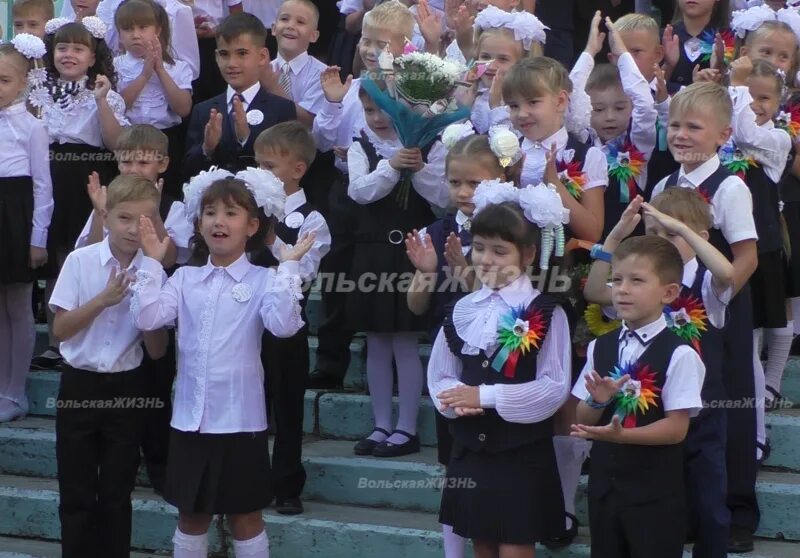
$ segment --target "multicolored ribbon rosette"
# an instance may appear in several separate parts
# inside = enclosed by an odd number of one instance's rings
[[[721,164],[734,174],[743,180],[747,171],[758,166],[758,164],[752,156],[747,155],[741,150],[732,141],[728,141],[719,151],[719,155]]]
[[[702,33],[699,38],[700,42],[701,54],[700,61],[706,63],[710,61],[714,51],[714,44],[717,33],[719,33],[722,39],[724,47],[724,64],[729,65],[733,58],[735,47],[735,36],[731,31],[727,29],[719,31],[714,29],[710,29]]]
[[[620,202],[627,204],[638,195],[637,180],[646,164],[645,157],[627,138],[622,145],[613,142],[607,146],[607,154],[608,174],[619,182]]]
[[[492,368],[498,372],[502,372],[505,377],[514,379],[518,362],[520,357],[525,355],[533,348],[538,350],[546,331],[544,319],[540,310],[532,308],[518,307],[501,316],[499,322],[497,340],[499,348],[492,362]]]
[[[673,332],[686,341],[692,344],[697,353],[702,355],[700,341],[703,334],[707,329],[707,316],[705,308],[702,302],[694,296],[681,294],[675,301],[664,307],[664,315],[668,326]]]
[[[785,130],[793,140],[800,134],[800,103],[790,103],[785,106],[778,114],[775,119],[775,123],[776,127]]]
[[[614,380],[618,380],[627,374],[630,378],[614,396],[615,408],[615,414],[620,420],[624,428],[633,428],[637,426],[637,414],[643,414],[649,410],[651,406],[655,406],[661,390],[656,384],[657,373],[648,365],[641,365],[637,362],[632,362],[621,367],[617,366],[610,375]]]
[[[599,337],[617,329],[621,326],[621,321],[617,319],[612,319],[606,316],[601,306],[597,304],[589,304],[584,311],[584,318],[589,330],[595,338]]]
[[[582,164],[578,161],[557,161],[556,166],[559,179],[573,198],[580,199],[587,180],[586,174],[582,170]]]

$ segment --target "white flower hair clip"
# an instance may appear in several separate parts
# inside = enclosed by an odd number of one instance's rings
[[[442,143],[448,151],[452,149],[458,141],[466,137],[477,134],[470,120],[464,122],[452,124],[446,127],[442,133],[441,138]]]
[[[284,210],[286,198],[283,182],[271,172],[267,170],[254,167],[249,167],[244,170],[238,172],[235,176],[236,179],[242,180],[253,195],[256,202],[257,206],[263,210],[266,216],[273,216],[280,220],[284,218]]]
[[[492,180],[483,180],[477,187],[473,195],[473,203],[475,207],[473,214],[473,219],[484,209],[489,205],[495,205],[507,202],[511,202],[518,203],[519,189],[512,183],[496,179]]]
[[[93,16],[89,16],[82,19],[81,22],[95,39],[100,40],[105,38],[107,31],[107,26],[100,17]]]
[[[45,56],[46,52],[46,48],[44,42],[39,38],[31,34],[25,33],[20,33],[14,37],[11,41],[15,49],[28,59],[33,60],[39,59]]]
[[[476,15],[473,27],[478,30],[486,30],[496,28],[504,28],[512,31],[516,40],[522,42],[524,50],[529,51],[533,40],[545,45],[546,39],[545,31],[549,29],[534,15],[526,11],[512,12],[506,12],[494,6],[490,5]]]
[[[552,255],[559,257],[564,255],[565,246],[564,225],[569,223],[569,210],[565,208],[556,189],[552,184],[548,185],[541,183],[535,186],[529,185],[519,191],[519,204],[526,218],[540,228],[542,232],[542,237],[540,253],[540,269],[545,270],[549,269],[549,261]]]
[[[490,128],[488,134],[490,147],[502,167],[506,168],[519,162],[523,155],[519,140],[516,134],[507,125],[497,125]]]
[[[50,35],[55,34],[60,28],[67,24],[72,22],[69,18],[59,17],[48,20],[45,25],[45,34]]]
[[[762,25],[765,21],[779,21],[790,27],[800,42],[800,15],[796,8],[784,8],[774,11],[764,3],[744,10],[739,10],[732,13],[730,28],[738,38],[744,38],[747,33],[753,31]]]

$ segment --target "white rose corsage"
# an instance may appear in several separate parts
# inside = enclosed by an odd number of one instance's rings
[[[506,168],[515,164],[521,159],[523,154],[518,137],[508,126],[501,125],[491,127],[488,134],[490,147],[492,151],[497,157],[499,162],[502,167]]]

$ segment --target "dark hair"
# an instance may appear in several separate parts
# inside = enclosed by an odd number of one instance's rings
[[[113,55],[104,39],[95,39],[86,27],[79,22],[72,22],[62,26],[53,34],[46,35],[45,40],[47,51],[45,59],[48,78],[54,81],[59,78],[59,74],[54,65],[55,46],[61,43],[81,44],[86,46],[95,54],[95,64],[88,69],[87,74],[88,79],[87,88],[94,89],[96,77],[100,75],[106,76],[115,90],[117,85],[117,76],[113,62]]]
[[[684,265],[678,249],[666,239],[653,235],[629,237],[618,246],[613,255],[612,262],[612,270],[614,262],[618,262],[633,256],[646,259],[650,261],[658,278],[663,285],[675,283],[681,285]]]
[[[271,149],[283,155],[291,155],[305,162],[308,167],[312,164],[316,156],[316,144],[312,135],[306,126],[297,121],[287,121],[275,125],[261,132],[255,140],[254,149]]]
[[[162,50],[162,59],[169,64],[175,63],[171,53],[171,35],[169,19],[165,9],[159,4],[151,0],[124,0],[118,7],[114,17],[115,26],[120,30],[131,29],[134,25],[145,26],[151,25],[159,29],[159,39]]]
[[[263,248],[265,238],[274,224],[274,220],[267,217],[257,205],[252,193],[247,188],[243,181],[233,178],[225,178],[214,182],[204,191],[200,205],[201,216],[204,207],[217,201],[222,201],[226,204],[239,206],[247,210],[250,218],[256,218],[260,221],[258,231],[248,240],[245,248],[246,252],[253,252]],[[193,250],[191,260],[191,265],[205,265],[209,255],[209,249],[199,230],[200,216],[196,220],[195,231],[191,243]]]
[[[246,34],[250,35],[255,43],[260,47],[264,46],[267,36],[267,30],[259,18],[249,13],[244,12],[240,12],[231,15],[224,19],[219,25],[216,30],[215,36],[217,40],[222,39],[228,43]]]
[[[730,23],[730,9],[729,0],[717,0],[714,4],[709,25],[719,31],[729,27]],[[675,1],[675,10],[673,20],[673,24],[683,22],[683,15],[680,6],[680,0]]]
[[[118,158],[120,153],[140,151],[154,151],[163,156],[169,156],[169,141],[168,137],[165,133],[153,126],[148,124],[138,124],[123,128],[119,136],[114,150]]]
[[[487,238],[497,237],[505,241],[515,244],[520,251],[538,246],[540,237],[540,229],[526,218],[518,204],[511,202],[505,202],[498,204],[491,204],[486,207],[474,218],[470,229],[473,236],[481,236]]]
[[[607,63],[596,65],[590,74],[584,89],[588,92],[593,90],[602,91],[612,88],[617,88],[622,89],[622,83],[617,66]]]

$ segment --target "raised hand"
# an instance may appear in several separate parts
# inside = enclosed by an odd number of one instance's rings
[[[654,65],[654,73],[656,80],[656,85],[655,100],[657,103],[661,103],[667,100],[669,96],[666,84],[665,72],[661,66],[656,62]]]
[[[98,215],[103,216],[105,215],[107,194],[107,187],[100,184],[99,174],[96,171],[91,173],[87,186],[87,191],[91,201],[94,210]]]
[[[298,261],[310,250],[314,243],[315,238],[315,234],[313,231],[300,237],[295,245],[291,248],[286,245],[281,246],[280,251],[280,262],[293,261]]]
[[[449,267],[453,270],[465,269],[469,265],[463,252],[463,248],[459,237],[455,233],[451,232],[445,241],[445,246],[444,257]]]
[[[739,86],[746,85],[748,79],[752,73],[753,69],[753,64],[751,59],[747,56],[743,56],[738,58],[731,63],[730,72],[730,83],[734,86]]]
[[[246,142],[250,135],[250,127],[247,121],[247,116],[242,102],[238,95],[233,97],[232,105],[233,107],[233,118],[234,128],[237,139],[240,143]]]
[[[125,272],[112,269],[105,289],[97,296],[97,300],[104,308],[108,308],[117,305],[124,299],[128,292],[130,282]]]
[[[605,22],[608,33],[609,45],[612,55],[617,58],[627,52],[628,52],[625,44],[621,36],[614,26],[612,21],[609,17],[605,17]]]
[[[353,78],[352,75],[348,75],[347,79],[342,83],[339,73],[341,69],[337,66],[328,66],[320,75],[320,83],[326,99],[332,103],[341,103],[351,86]]]
[[[594,370],[584,376],[586,387],[593,401],[600,404],[604,404],[609,402],[615,394],[619,392],[620,390],[631,377],[627,374],[616,380],[610,376],[602,377]]]
[[[496,108],[503,105],[502,84],[506,74],[506,70],[498,69],[493,77],[489,92],[489,104],[490,108]]]
[[[104,75],[97,75],[95,79],[94,95],[96,99],[105,99],[108,93],[112,88],[110,80]]]
[[[700,69],[700,65],[696,65],[693,69],[693,83],[703,82],[720,83],[722,76],[718,69],[712,68]]]
[[[677,234],[681,234],[685,229],[686,225],[682,222],[672,217],[661,212],[648,203],[641,203],[641,205],[644,215],[649,217],[655,220],[669,232]]]
[[[43,266],[47,263],[48,259],[48,253],[46,249],[38,247],[31,245],[29,252],[29,265],[31,269],[36,269]]]
[[[710,66],[716,69],[723,74],[726,66],[725,57],[725,47],[724,40],[719,32],[715,36],[712,54],[710,62]]]
[[[203,150],[206,155],[210,155],[215,151],[221,140],[222,134],[223,115],[215,109],[211,108],[209,118],[204,130],[204,137]]]
[[[590,30],[589,35],[585,49],[585,52],[594,58],[603,48],[605,40],[606,34],[600,31],[600,23],[602,19],[601,13],[598,9],[595,13],[590,24]]]
[[[662,45],[664,53],[664,59],[666,64],[671,68],[675,68],[680,58],[680,40],[678,35],[674,33],[672,26],[668,24],[665,28],[662,38]]]
[[[557,158],[557,145],[554,141],[546,155],[546,164],[543,178],[545,182],[557,186],[561,184],[558,174],[556,162]]]
[[[419,232],[415,229],[410,233],[408,233],[405,242],[407,256],[416,269],[422,273],[435,273],[438,268],[438,258],[432,243],[430,235],[425,234],[424,239],[420,239]]]
[[[641,214],[639,213],[643,203],[643,198],[637,195],[629,204],[622,214],[620,219],[610,232],[607,238],[607,242],[610,241],[619,244],[626,238],[632,234],[634,230],[641,220]]]
[[[139,234],[141,247],[144,255],[161,262],[165,258],[170,241],[169,237],[167,236],[160,240],[157,235],[155,228],[151,220],[147,217],[143,215],[139,217]]]
[[[420,0],[417,8],[416,20],[427,47],[430,52],[438,52],[441,42],[442,28],[440,16],[431,10],[428,4],[427,0]]]

